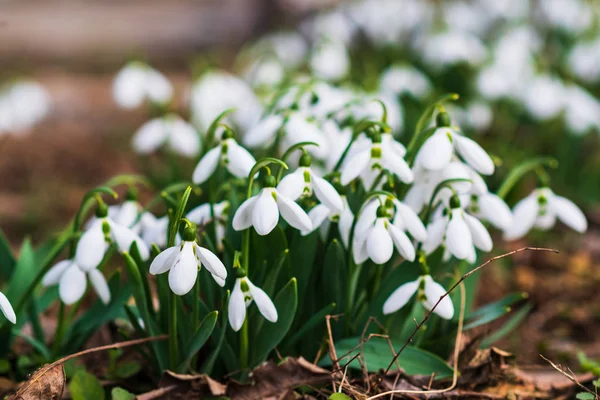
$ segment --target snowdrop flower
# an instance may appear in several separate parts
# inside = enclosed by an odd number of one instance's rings
[[[416,158],[416,162],[425,168],[431,170],[440,170],[446,167],[452,160],[455,151],[473,168],[478,172],[485,175],[491,175],[494,171],[494,164],[492,160],[485,150],[478,144],[474,141],[464,136],[449,126],[449,116],[445,113],[440,113],[437,118],[438,122],[438,127],[435,131],[432,136],[427,139],[417,154]]]
[[[353,244],[353,253],[354,259],[357,264],[361,264],[370,258],[376,264],[383,264],[391,259],[393,253],[394,245],[403,258],[413,262],[415,256],[415,250],[408,236],[400,229],[391,223],[389,214],[385,205],[377,207],[376,215],[376,219],[364,228],[356,229]]]
[[[140,127],[133,137],[132,144],[135,151],[140,154],[147,154],[157,150],[160,147],[167,144],[171,150],[180,155],[187,157],[193,157],[200,151],[200,141],[198,135],[193,127],[178,116],[173,114],[170,114],[163,117],[150,120]]]
[[[422,56],[425,62],[433,68],[441,69],[443,67],[450,66],[461,62],[465,62],[473,65],[477,65],[484,61],[486,56],[487,51],[485,46],[478,37],[466,32],[451,31],[426,37],[417,46],[423,49]]]
[[[513,217],[511,210],[502,198],[488,190],[487,186],[483,180],[476,172],[470,169],[470,178],[473,182],[468,193],[464,192],[459,194],[460,201],[466,211],[474,216],[478,219],[487,221],[497,228],[502,230],[506,230],[512,225]]]
[[[504,233],[504,239],[509,240],[515,240],[524,236],[534,227],[544,230],[547,230],[553,227],[557,218],[566,225],[577,232],[582,233],[587,230],[587,221],[582,211],[571,201],[563,197],[554,194],[550,188],[546,187],[542,187],[534,190],[530,195],[518,202],[513,211],[514,218],[513,223]]]
[[[49,94],[46,89],[36,82],[32,81],[17,81],[9,86],[0,93],[0,133],[5,132],[13,133],[17,134],[27,130],[44,118],[49,113],[51,105],[51,99]]]
[[[16,315],[12,306],[6,296],[1,292],[0,293],[0,310],[3,314],[11,323],[15,324],[16,322]]]
[[[600,128],[600,102],[586,90],[578,85],[573,84],[565,87],[565,121],[570,131],[575,134],[580,135],[587,133],[591,129],[596,129]]]
[[[466,260],[471,263],[475,262],[476,258],[475,248],[488,252],[492,249],[493,245],[492,240],[485,226],[476,218],[465,212],[461,207],[460,201],[457,196],[453,196],[450,200],[448,215],[440,215],[431,222],[428,227],[428,238],[423,245],[423,249],[426,254],[430,254],[445,242],[447,253],[461,260]]]
[[[216,233],[217,247],[221,250],[223,246],[222,242],[224,238],[227,225],[229,206],[229,201],[222,201],[222,202],[214,204],[212,208],[216,222]],[[200,226],[208,224],[213,221],[213,216],[211,213],[211,207],[210,202],[199,206],[191,210],[186,216],[188,220]]]
[[[203,265],[205,266],[219,286],[223,287],[227,276],[227,270],[217,256],[207,249],[200,246],[196,243],[196,225],[188,225],[183,234],[183,241],[178,245],[170,247],[160,253],[153,261],[150,266],[149,272],[154,275],[161,274],[169,271],[168,279],[171,290],[177,295],[181,296],[187,294],[193,287],[196,282],[197,276]]]
[[[231,133],[228,131],[223,133],[220,144],[207,152],[198,163],[193,173],[192,179],[195,184],[200,184],[206,181],[216,170],[219,163],[223,164],[231,174],[238,178],[247,178],[256,161],[252,155],[244,148],[238,144]]]
[[[272,143],[276,136],[279,129],[283,126],[284,120],[283,116],[278,114],[270,114],[262,119],[248,131],[246,133],[243,137],[243,143],[249,147],[256,148],[266,146]]]
[[[121,252],[129,251],[132,244],[135,242],[142,259],[146,261],[149,257],[149,250],[147,246],[140,236],[129,228],[119,224],[112,220],[108,215],[108,210],[106,204],[100,204],[96,211],[96,219],[89,228],[82,235],[77,246],[75,256],[75,262],[83,271],[87,272],[95,268],[100,264],[109,245],[112,242],[116,243]]]
[[[380,81],[380,88],[385,91],[389,91],[397,95],[407,93],[417,98],[421,98],[428,95],[431,91],[431,83],[429,79],[425,74],[409,65],[403,66],[397,65],[386,69],[381,76]]]
[[[370,146],[364,148],[347,158],[341,170],[341,181],[342,185],[347,185],[353,180],[360,176],[364,185],[367,189],[374,183],[381,170],[385,169],[396,175],[399,179],[405,183],[411,183],[413,180],[413,174],[410,168],[406,162],[396,151],[394,147],[386,145],[382,147],[382,136],[377,134],[370,140]]]
[[[329,81],[338,81],[342,79],[348,74],[350,66],[350,59],[346,48],[342,41],[330,40],[324,40],[317,45],[312,54],[310,62],[311,69],[314,75],[321,79]]]
[[[316,229],[320,227],[320,233],[323,240],[325,241],[329,232],[331,222],[337,222],[341,240],[345,248],[348,248],[350,233],[352,225],[354,220],[354,216],[347,201],[346,196],[341,196],[343,204],[343,210],[340,212],[330,209],[324,204],[319,204],[312,208],[308,213],[313,228],[310,230],[304,230],[300,232],[304,236],[308,235]]]
[[[255,87],[273,87],[282,82],[285,77],[285,73],[284,66],[276,59],[272,57],[264,57],[266,58],[259,59],[253,62],[246,70],[244,74],[245,79],[251,83]]]
[[[141,236],[145,243],[150,247],[154,244],[160,248],[166,248],[169,224],[169,220],[168,215],[158,218],[146,211],[142,216],[140,220]],[[176,244],[178,243],[177,239],[181,239],[178,233],[176,240]]]
[[[277,186],[277,190],[285,196],[295,201],[302,196],[310,197],[314,193],[319,201],[326,206],[330,210],[337,213],[341,213],[344,207],[342,199],[334,187],[326,180],[316,175],[311,168],[312,158],[307,153],[300,157],[299,168],[292,173],[285,176]]]
[[[81,299],[85,292],[88,278],[98,296],[104,304],[109,304],[111,296],[108,285],[104,276],[96,267],[88,270],[80,268],[75,260],[62,260],[54,265],[46,274],[43,278],[42,283],[44,287],[52,286],[58,284],[59,288],[59,296],[62,302],[66,305],[72,305]]]
[[[173,93],[173,87],[166,77],[156,70],[141,62],[129,62],[124,68],[120,70],[113,82],[113,96],[118,105],[124,108],[134,108],[139,106],[147,99],[155,103],[165,104],[171,100]]]
[[[229,301],[228,310],[229,321],[232,328],[236,332],[240,330],[246,318],[246,309],[255,301],[260,313],[269,321],[275,323],[278,319],[278,314],[274,304],[267,294],[261,289],[254,285],[241,269],[237,267],[237,278]]]
[[[556,117],[562,111],[564,104],[564,94],[565,90],[561,81],[557,78],[546,76],[538,76],[530,82],[526,92],[524,102],[528,112],[538,120],[547,120]]]
[[[283,64],[287,69],[295,69],[301,65],[304,61],[308,51],[308,47],[305,40],[302,35],[296,32],[277,32],[279,33],[270,34],[262,38],[256,43],[256,47],[261,48],[267,48],[266,50],[273,52],[276,56]]]
[[[280,213],[289,225],[301,231],[312,230],[312,223],[308,216],[300,206],[275,188],[276,183],[274,176],[268,175],[265,179],[263,188],[258,195],[252,197],[243,202],[237,210],[232,221],[233,228],[237,231],[241,231],[249,228],[253,226],[258,234],[262,236],[269,234],[275,227],[278,222]]]
[[[385,315],[393,313],[405,306],[413,295],[417,292],[417,298],[427,310],[432,310],[434,306],[447,291],[429,275],[423,275],[414,281],[406,283],[397,288],[384,303],[383,312]],[[439,305],[432,311],[445,319],[452,319],[454,312],[453,304],[449,296],[445,296],[441,301]]]

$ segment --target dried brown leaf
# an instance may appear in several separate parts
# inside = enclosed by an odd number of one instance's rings
[[[35,372],[29,380],[24,383],[14,395],[9,398],[11,400],[37,400],[41,399],[54,400],[62,399],[66,379],[62,363],[58,364],[55,363],[44,366]]]

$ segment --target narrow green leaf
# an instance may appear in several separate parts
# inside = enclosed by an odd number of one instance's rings
[[[510,171],[497,191],[497,195],[503,199],[505,199],[512,189],[525,174],[542,166],[547,166],[551,168],[558,168],[558,161],[551,157],[539,157],[534,159],[525,161],[519,164]]]
[[[411,346],[407,346],[403,351],[398,360],[400,367],[404,369],[408,375],[430,375],[435,374],[435,379],[446,378],[452,376],[452,368],[443,360],[436,355],[425,350]],[[375,337],[363,344],[361,354],[369,372],[376,372],[383,369],[387,369],[394,356],[386,339],[379,337]],[[356,337],[341,340],[336,342],[335,345],[337,356],[342,358],[339,362],[343,367],[352,357],[360,353],[361,349],[358,346],[360,339]],[[331,359],[327,356],[318,364],[327,368],[332,365]],[[361,366],[359,360],[355,359],[349,364],[350,368],[360,370]],[[403,344],[391,342],[395,349],[399,349]]]
[[[73,400],[105,400],[105,393],[101,383],[96,377],[83,370],[79,370],[68,385]]]
[[[256,344],[251,350],[253,355],[251,366],[257,365],[266,359],[270,352],[278,345],[288,332],[291,327],[297,308],[298,293],[296,279],[292,278],[284,288],[279,292],[274,301],[275,306],[278,312],[278,319],[276,323],[265,323],[257,336],[252,342]]]
[[[346,275],[347,263],[345,255],[345,251],[339,240],[335,239],[329,244],[326,251],[322,271],[322,277],[321,281],[324,287],[323,293],[324,301],[337,304],[340,309],[345,309],[346,291],[346,285],[345,283],[347,279]]]
[[[304,337],[309,332],[321,323],[325,324],[325,317],[333,312],[336,308],[336,304],[332,303],[327,306],[316,313],[307,321],[303,323],[303,324],[291,338],[285,342],[285,349],[287,349],[293,345],[298,341]]]
[[[116,387],[112,389],[111,394],[111,400],[135,400],[136,396],[128,391],[120,387]]]
[[[576,399],[581,400],[595,400],[596,398],[596,396],[590,393],[585,392],[581,392],[576,395]]]
[[[516,328],[526,317],[532,309],[534,307],[530,302],[520,309],[500,328],[489,336],[484,340],[482,342],[480,346],[482,348],[488,347],[508,334]]]
[[[225,336],[228,326],[228,316],[227,307],[223,307],[222,316],[218,333],[218,338],[213,337],[213,350],[207,358],[202,366],[201,370],[202,372],[210,375],[215,363],[219,356],[223,345],[225,340]],[[230,292],[227,290],[224,300],[222,304],[228,304],[229,302]]]
[[[499,318],[511,311],[511,306],[527,298],[527,293],[522,292],[518,293],[513,293],[496,302],[484,306],[472,312],[467,318],[468,322],[463,329],[467,330],[486,324]]]
[[[177,209],[171,221],[168,239],[168,245],[169,247],[174,245],[175,240],[179,227],[181,219],[184,215],[186,206],[190,196],[192,189],[189,185],[184,192],[180,201]]]
[[[0,276],[4,282],[5,281],[8,280],[12,274],[16,264],[16,260],[14,256],[12,251],[11,246],[4,233],[0,228]]]
[[[330,395],[328,399],[331,400],[352,400],[351,398],[343,393],[338,392],[331,395]]]
[[[183,371],[192,359],[204,345],[208,340],[214,329],[217,321],[218,315],[218,311],[211,311],[201,322],[196,332],[188,344],[185,351],[186,360],[178,367],[178,370]]]
[[[5,293],[6,296],[13,304],[24,295],[26,290],[37,274],[34,252],[30,239],[26,238],[22,245],[19,253],[19,257],[10,281]]]

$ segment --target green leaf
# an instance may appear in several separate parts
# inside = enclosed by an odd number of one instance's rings
[[[274,301],[275,306],[278,312],[278,319],[276,323],[265,323],[257,336],[254,340],[255,345],[252,349],[253,353],[251,366],[257,365],[266,359],[269,354],[283,339],[290,329],[296,312],[298,295],[296,278],[292,278],[284,288],[279,292]]]
[[[331,400],[352,400],[350,397],[342,393],[335,393],[331,395],[330,395],[328,399]]]
[[[511,311],[511,306],[527,298],[528,297],[526,293],[521,292],[519,293],[513,293],[498,301],[484,306],[473,312],[469,315],[467,319],[469,322],[464,326],[464,330],[472,329],[479,326],[486,324],[499,318]]]
[[[290,339],[285,342],[285,348],[288,348],[304,337],[309,332],[319,324],[321,323],[325,324],[325,317],[333,312],[336,307],[336,303],[331,303],[316,313],[298,329],[294,335]]]
[[[498,189],[497,195],[503,199],[505,199],[512,189],[525,174],[538,168],[545,166],[552,168],[558,168],[558,161],[551,157],[539,157],[534,159],[525,161],[522,162],[512,169]]]
[[[522,322],[532,309],[533,305],[529,303],[520,309],[500,328],[489,336],[484,340],[482,342],[480,346],[482,348],[488,347],[508,334],[512,331]]]
[[[112,389],[111,394],[111,400],[135,400],[136,396],[128,391],[124,389],[119,387],[116,387]]]
[[[404,369],[408,375],[428,375],[435,374],[436,378],[446,378],[452,376],[453,369],[443,360],[436,355],[425,350],[411,346],[407,346],[403,351],[398,360],[400,367]],[[379,337],[375,337],[363,344],[362,351],[362,356],[369,372],[374,372],[387,369],[393,358],[393,354],[386,339]],[[360,338],[355,337],[344,339],[335,343],[336,352],[337,356],[342,358],[339,362],[343,367],[350,359],[362,350],[358,347]],[[318,364],[327,367],[332,365],[331,359],[327,356]],[[349,364],[351,368],[360,370],[361,366],[357,358]],[[395,349],[400,349],[402,344],[391,342]]]
[[[595,400],[596,398],[596,396],[590,393],[584,392],[580,393],[579,392],[576,396],[576,399],[583,400]]]
[[[23,243],[20,250],[19,257],[9,284],[5,292],[6,297],[14,304],[23,296],[25,291],[29,285],[34,279],[37,273],[34,252],[30,239],[26,238]],[[17,323],[19,325],[19,319]]]
[[[118,363],[115,370],[115,374],[117,378],[124,379],[131,377],[137,374],[141,370],[141,366],[139,362],[135,361],[123,361],[125,362]]]
[[[346,271],[347,267],[346,262],[345,251],[339,240],[333,239],[327,248],[325,255],[322,271],[322,277],[321,281],[324,286],[323,295],[324,301],[337,304],[340,309],[344,309],[344,305],[346,301]]]
[[[177,209],[170,223],[170,226],[168,240],[168,247],[173,246],[175,242],[175,240],[179,227],[182,218],[185,212],[185,209],[190,196],[192,189],[189,185],[184,192],[180,201]]]
[[[11,246],[4,233],[0,228],[0,277],[5,281],[9,279],[13,272],[16,264],[16,260],[14,256],[12,251]]]
[[[290,242],[290,256],[291,273],[288,278],[294,277],[297,281],[298,298],[305,298],[304,294],[310,278],[313,268],[315,265],[315,258],[318,246],[319,236],[318,230],[306,236],[302,236],[299,231],[293,232],[293,236]]]
[[[206,316],[201,322],[196,332],[188,344],[185,351],[186,359],[177,369],[181,371],[184,370],[192,359],[204,345],[212,333],[215,327],[218,316],[218,311],[213,311]]]
[[[207,358],[202,366],[201,370],[202,372],[210,375],[216,361],[219,356],[225,340],[225,335],[227,331],[228,317],[227,307],[223,307],[222,316],[218,333],[218,337],[216,339],[213,335],[213,340],[210,342],[213,346],[213,350]],[[222,304],[229,304],[230,291],[227,291],[224,300]]]
[[[79,370],[68,385],[73,400],[105,400],[105,392],[100,382],[97,378],[85,371]]]

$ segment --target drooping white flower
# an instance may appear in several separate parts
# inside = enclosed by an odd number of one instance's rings
[[[41,85],[34,81],[25,80],[15,82],[0,90],[0,134],[5,132],[15,134],[19,134],[24,133],[45,117],[49,113],[51,106],[51,98],[47,90]]]
[[[310,62],[311,69],[314,75],[319,78],[330,81],[337,81],[342,79],[348,74],[350,63],[348,52],[345,46],[342,42],[334,40],[324,40],[319,43],[313,51]]]
[[[459,199],[454,195],[450,200],[450,205],[447,211],[447,215],[440,213],[428,226],[428,237],[423,246],[424,253],[429,254],[436,250],[439,246],[445,243],[447,252],[458,259],[462,260],[466,260],[471,263],[475,262],[476,258],[475,248],[488,252],[492,249],[493,245],[491,237],[485,227],[478,219],[467,213],[462,209]]]
[[[113,96],[118,105],[124,108],[134,108],[140,106],[145,100],[149,100],[154,103],[164,104],[171,100],[173,93],[173,87],[166,77],[153,68],[139,61],[129,63],[119,71],[113,82]]]
[[[381,90],[389,91],[397,95],[407,93],[417,98],[423,97],[429,94],[431,90],[431,83],[429,78],[423,73],[412,66],[404,65],[396,65],[385,70],[381,76],[380,81],[380,86]]]
[[[198,163],[193,173],[192,179],[195,184],[200,184],[206,181],[215,171],[220,162],[224,165],[231,174],[239,178],[247,178],[252,168],[256,162],[255,158],[243,147],[239,145],[230,133],[227,132],[223,134],[220,144],[207,152]]]
[[[485,150],[481,146],[471,139],[464,136],[454,129],[448,126],[440,126],[435,131],[432,136],[428,138],[418,152],[416,158],[416,162],[425,168],[431,170],[440,170],[446,167],[452,160],[455,152],[463,158],[465,162],[478,172],[484,175],[489,175],[493,174],[495,168],[492,160]]]
[[[582,211],[571,201],[561,196],[555,195],[551,189],[546,187],[536,189],[529,195],[517,203],[513,210],[513,223],[504,233],[505,240],[514,240],[522,237],[535,227],[543,230],[547,230],[553,227],[557,219],[572,229],[581,233],[587,231],[587,221]]]
[[[393,146],[386,144],[382,144],[383,136],[376,135],[370,142],[368,146],[361,149],[346,158],[342,167],[341,174],[341,181],[342,185],[347,185],[353,180],[360,176],[364,185],[368,190],[382,170],[385,169],[396,175],[399,179],[405,183],[411,183],[413,180],[413,174],[410,168],[406,162]]]
[[[274,304],[268,295],[264,291],[253,284],[247,276],[239,276],[236,280],[229,302],[228,309],[228,316],[231,327],[236,332],[240,330],[246,318],[246,309],[254,302],[262,315],[270,322],[277,322],[278,318],[278,314]]]
[[[329,233],[329,229],[332,221],[337,222],[340,237],[345,248],[347,249],[352,225],[354,220],[354,216],[345,196],[341,196],[343,204],[343,209],[341,213],[335,210],[332,210],[324,204],[318,204],[307,213],[312,223],[313,229],[301,231],[302,236],[308,235],[316,229],[320,227],[321,238],[325,241]]]
[[[312,224],[310,219],[303,209],[296,203],[275,188],[275,178],[271,176],[267,176],[265,180],[265,185],[258,195],[252,197],[243,202],[237,210],[232,221],[233,227],[236,231],[247,229],[253,226],[259,235],[266,235],[274,229],[278,222],[280,213],[289,225],[301,231],[312,230]]]
[[[141,237],[149,248],[153,243],[161,249],[166,247],[168,237],[169,219],[167,215],[157,218],[149,212],[145,212],[140,219]],[[180,239],[179,234],[178,235],[178,239]],[[176,240],[176,244],[178,244],[177,239]]]
[[[394,246],[402,256],[409,261],[413,261],[415,257],[415,250],[412,243],[406,234],[392,223],[386,205],[380,205],[376,211],[376,218],[368,224],[365,224],[358,229],[355,228],[354,239],[352,247],[354,259],[357,264],[361,264],[370,258],[375,264],[384,264],[392,258]]]
[[[344,206],[341,197],[334,187],[329,182],[315,174],[310,165],[312,161],[310,156],[306,154],[300,158],[300,167],[290,174],[286,175],[277,186],[277,190],[284,195],[294,201],[303,196],[309,197],[314,193],[318,200],[333,212],[341,213]]]
[[[59,288],[59,296],[62,302],[66,305],[72,305],[82,298],[86,289],[88,278],[98,296],[104,304],[109,304],[111,296],[109,287],[103,274],[96,268],[88,270],[83,269],[78,266],[75,260],[67,259],[59,262],[50,269],[43,278],[42,283],[44,287],[52,286],[58,284]]]
[[[16,322],[16,315],[12,306],[10,302],[6,296],[1,292],[0,293],[0,310],[3,314],[11,323],[15,324]]]
[[[153,261],[150,267],[149,272],[154,275],[160,274],[169,271],[168,279],[171,290],[177,295],[182,296],[189,292],[195,285],[198,273],[204,265],[210,273],[219,286],[223,287],[227,276],[227,271],[225,267],[218,257],[209,250],[198,245],[195,240],[196,230],[196,226],[190,226],[184,231],[182,244],[170,247],[160,253]]]
[[[250,129],[246,133],[243,137],[243,143],[252,148],[262,147],[271,144],[275,138],[278,130],[282,127],[284,120],[283,116],[276,114],[270,114],[259,121]]]
[[[498,229],[505,230],[511,226],[513,219],[512,212],[504,200],[496,194],[489,192],[487,186],[480,176],[471,170],[471,177],[473,184],[469,193],[462,193],[459,195],[461,203],[466,211],[481,220],[488,221]]]
[[[86,231],[82,235],[77,245],[74,262],[84,271],[89,271],[97,267],[102,260],[111,242],[115,242],[121,252],[129,251],[132,244],[135,242],[142,259],[146,261],[149,257],[149,250],[146,244],[139,235],[128,227],[118,224],[109,217],[107,207],[102,205],[97,208],[96,219]]]
[[[177,115],[170,114],[163,117],[150,120],[140,127],[133,137],[132,144],[135,151],[140,154],[145,154],[153,152],[165,144],[173,151],[178,154],[187,157],[192,157],[199,153],[200,147],[200,141],[197,133],[193,126],[189,124]]]
[[[419,276],[417,280],[403,284],[395,290],[385,302],[383,308],[383,313],[387,315],[395,312],[406,305],[415,293],[417,293],[417,298],[427,310],[432,310],[434,306],[447,291],[429,275]],[[454,308],[450,297],[446,296],[441,301],[437,307],[432,311],[445,319],[452,319],[454,312]]]
[[[222,242],[224,238],[229,215],[229,201],[221,201],[223,202],[213,204],[212,210],[214,213],[214,218],[216,221],[216,244],[220,251],[223,246]],[[213,216],[211,212],[211,207],[210,203],[205,203],[189,211],[186,217],[188,220],[200,226],[203,226],[212,222],[213,222]]]

